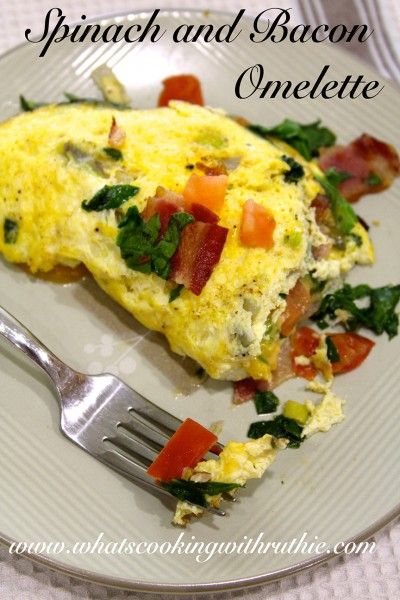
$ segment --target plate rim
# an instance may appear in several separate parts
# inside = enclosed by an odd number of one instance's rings
[[[25,550],[17,554],[50,569],[78,579],[83,581],[126,591],[140,591],[148,593],[193,594],[221,592],[229,590],[239,590],[265,584],[269,584],[314,568],[323,563],[331,562],[335,558],[345,556],[345,546],[352,543],[359,544],[369,539],[379,531],[400,516],[400,501],[393,509],[377,520],[358,534],[343,541],[343,549],[335,554],[330,547],[324,554],[315,556],[307,560],[297,562],[293,565],[258,575],[241,578],[203,583],[160,583],[120,578],[114,576],[97,574],[93,571],[72,567],[66,563],[48,557],[40,553],[32,555]],[[195,14],[203,14],[206,9],[179,7],[170,7],[167,9],[147,8],[143,10],[132,10],[98,14],[87,19],[86,23],[90,23],[130,16],[151,14],[156,10],[165,15],[170,16],[175,12],[185,12]],[[355,62],[359,63],[375,73],[395,92],[400,93],[400,85],[382,75],[362,57],[354,56],[349,52],[339,47],[334,47],[335,52],[349,56]],[[8,49],[0,55],[0,61],[27,45],[29,41],[24,41]],[[0,544],[9,548],[18,541],[0,532]],[[209,9],[209,14],[232,16],[237,14],[229,10]],[[79,21],[73,20],[71,26],[77,25]],[[247,14],[245,18],[250,18],[252,14]],[[324,47],[329,45],[323,42]]]

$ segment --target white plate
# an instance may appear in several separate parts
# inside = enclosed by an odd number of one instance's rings
[[[299,449],[283,451],[261,483],[250,483],[226,519],[207,516],[186,529],[183,540],[203,542],[241,541],[263,534],[264,541],[290,540],[308,531],[308,541],[317,536],[331,547],[338,541],[366,537],[400,512],[400,462],[398,458],[400,337],[390,342],[383,335],[366,363],[359,370],[336,379],[335,389],[346,398],[346,420],[327,434],[317,434]],[[380,78],[366,67],[335,48],[323,45],[250,44],[246,33],[248,24],[244,24],[241,36],[232,44],[171,44],[167,35],[156,44],[56,44],[44,58],[38,58],[39,46],[31,43],[17,48],[0,59],[0,114],[3,119],[18,112],[18,94],[39,100],[59,100],[64,90],[85,95],[96,95],[89,73],[106,60],[127,88],[135,107],[154,107],[162,78],[173,73],[196,73],[202,81],[207,103],[257,122],[273,124],[287,117],[309,122],[319,117],[345,142],[365,131],[394,144],[398,143],[399,95],[389,84],[375,100],[238,100],[234,94],[234,82],[244,68],[262,61],[269,79],[314,79],[326,63],[335,78],[362,73],[369,79]],[[58,406],[50,383],[30,365],[2,344],[0,357],[1,379],[0,426],[0,530],[3,540],[82,542],[95,540],[102,531],[105,541],[175,541],[181,532],[170,524],[170,510],[148,494],[104,467],[60,435]],[[195,390],[190,363],[172,355],[158,335],[146,333],[132,318],[108,298],[91,282],[61,287],[30,278],[19,269],[2,263],[0,267],[1,304],[15,315],[67,363],[86,371],[115,370],[135,389],[180,417],[192,416],[206,425],[224,419],[222,440],[243,439],[255,413],[252,404],[231,408],[231,385],[213,381]],[[166,591],[205,591],[265,582],[326,559],[314,555],[266,554],[219,555],[206,562],[197,562],[194,554],[112,555],[94,553],[81,555],[65,552],[42,558],[55,567],[92,580],[129,588]],[[356,209],[369,223],[378,218],[381,224],[370,229],[378,254],[374,268],[354,270],[350,280],[375,285],[399,282],[400,224],[399,183],[383,194],[362,199]],[[228,23],[230,15],[174,11],[161,13],[157,20],[170,31],[182,22]],[[279,389],[280,398],[304,397],[300,381],[293,381]],[[108,19],[122,24],[147,21],[148,13]],[[176,394],[192,389],[189,396]]]

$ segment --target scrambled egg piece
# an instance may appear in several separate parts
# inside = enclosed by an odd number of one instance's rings
[[[269,379],[276,364],[281,342],[277,325],[286,305],[285,298],[298,279],[313,271],[320,279],[334,279],[357,263],[372,262],[372,250],[367,234],[360,225],[355,226],[362,240],[361,246],[349,245],[340,255],[318,262],[313,258],[312,247],[323,243],[311,203],[320,190],[310,165],[289,147],[284,151],[303,164],[305,175],[295,184],[283,180],[289,165],[282,160],[283,150],[279,145],[260,138],[217,111],[175,101],[167,108],[144,110],[122,110],[84,105],[49,106],[11,119],[0,126],[0,181],[1,185],[0,226],[10,219],[19,225],[16,243],[7,243],[0,231],[0,251],[8,261],[26,264],[32,273],[48,272],[58,265],[73,267],[83,263],[103,289],[144,325],[165,335],[173,351],[193,358],[215,379],[238,380],[247,376]],[[220,225],[230,229],[220,261],[198,297],[185,288],[174,302],[168,302],[173,284],[153,274],[145,274],[128,268],[121,256],[116,240],[121,209],[87,213],[80,205],[107,184],[131,183],[141,190],[122,207],[122,213],[135,204],[140,212],[159,186],[181,194],[196,162],[235,162],[229,171],[226,197],[220,216]],[[249,198],[269,209],[275,219],[274,246],[269,250],[241,245],[239,234],[243,205]],[[122,161],[114,160],[105,154],[112,116],[126,134]]]
[[[316,405],[309,400],[305,403],[310,415],[303,429],[303,435],[309,437],[315,433],[320,432],[327,432],[334,424],[339,423],[345,418],[342,409],[343,400],[332,392],[330,388],[332,383],[332,379],[326,383],[323,383],[315,380],[310,382],[306,388],[316,393],[324,394],[322,401]]]
[[[198,463],[194,468],[185,470],[184,477],[195,481],[198,476],[205,477],[215,482],[236,483],[240,486],[245,484],[249,479],[260,478],[276,457],[277,450],[286,446],[286,441],[266,434],[262,437],[248,442],[238,442],[232,441],[228,442],[217,459],[212,459]],[[185,525],[191,516],[202,516],[202,509],[187,502],[178,501],[173,521],[174,524]],[[222,498],[221,494],[207,497],[212,507],[219,507]]]

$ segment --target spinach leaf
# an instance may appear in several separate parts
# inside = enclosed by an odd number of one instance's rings
[[[3,228],[4,244],[15,244],[17,240],[19,231],[19,227],[18,223],[8,218],[4,218]]]
[[[345,235],[350,233],[354,226],[359,221],[356,214],[351,206],[334,185],[324,176],[315,175],[315,178],[323,188],[330,202],[332,213],[339,231],[340,233]]]
[[[397,335],[399,318],[395,311],[400,298],[400,284],[394,286],[390,285],[374,289],[364,284],[353,287],[346,283],[343,288],[327,296],[323,299],[319,309],[312,317],[321,329],[328,326],[327,319],[333,320],[337,319],[336,310],[343,310],[347,312],[349,318],[341,322],[347,331],[352,331],[360,327],[368,328],[379,335],[386,332],[390,339]],[[360,308],[355,301],[360,299],[366,299],[370,301],[366,307]]]
[[[247,433],[248,437],[255,439],[259,438],[266,434],[269,434],[278,438],[285,438],[289,440],[288,447],[295,448],[299,447],[304,438],[302,436],[302,432],[303,428],[293,419],[288,418],[278,414],[274,419],[267,421],[259,421],[251,424]]]
[[[87,211],[99,211],[118,208],[125,202],[139,192],[140,187],[129,185],[114,185],[112,186],[106,185],[93,196],[91,200],[86,200],[82,202],[82,208]]]
[[[335,363],[340,362],[340,355],[338,350],[335,344],[330,336],[326,336],[327,357],[328,359],[331,364]]]
[[[185,501],[204,507],[208,506],[206,495],[212,496],[227,492],[242,486],[236,483],[226,483],[209,481],[207,482],[199,482],[189,481],[182,479],[174,479],[168,482],[161,482],[162,487],[180,500]]]
[[[374,172],[370,172],[368,176],[365,181],[366,182],[368,186],[374,186],[378,185],[382,183],[382,179],[376,174]]]
[[[90,104],[95,106],[106,107],[112,107],[118,109],[129,109],[130,107],[128,104],[111,102],[109,101],[95,98],[81,97],[75,95],[71,93],[65,92],[64,91],[64,95],[67,101],[59,104],[76,104],[74,103]]]
[[[123,155],[121,151],[118,149],[109,147],[105,147],[104,149],[103,147],[103,152],[110,158],[115,161],[118,161],[123,159]]]
[[[188,213],[180,212],[174,213],[170,218],[167,230],[162,239],[158,241],[160,228],[160,218],[158,214],[153,215],[148,221],[144,221],[138,211],[137,207],[130,207],[125,217],[119,225],[120,231],[117,238],[117,244],[120,248],[122,256],[129,268],[147,273],[153,272],[166,280],[170,272],[170,260],[175,253],[179,244],[181,232],[186,225],[194,221],[194,217]]]
[[[304,169],[302,165],[298,163],[295,159],[286,155],[282,155],[282,160],[288,164],[291,170],[285,171],[283,175],[285,182],[290,183],[297,183],[304,175]]]
[[[338,170],[334,167],[330,167],[323,173],[328,180],[333,186],[338,187],[342,182],[347,180],[353,177],[353,175],[346,171],[342,171]]]
[[[173,302],[174,300],[180,296],[181,292],[184,287],[183,285],[176,285],[171,291],[169,297],[169,303]]]
[[[276,137],[284,141],[296,149],[306,160],[310,160],[314,157],[319,155],[319,148],[324,147],[332,146],[336,139],[335,134],[327,128],[321,126],[319,120],[309,124],[301,124],[290,119],[286,119],[274,127],[268,128],[258,125],[249,125],[248,128],[254,133],[262,137]]]
[[[26,99],[23,95],[20,95],[19,98],[20,103],[20,107],[23,111],[28,112],[30,112],[36,109],[46,105],[45,103],[41,103]]]
[[[260,391],[256,391],[254,399],[257,414],[264,414],[271,413],[275,412],[279,404],[279,400],[277,396],[271,391],[266,391],[264,392]]]

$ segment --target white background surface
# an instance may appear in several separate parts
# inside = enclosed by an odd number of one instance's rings
[[[333,559],[327,564],[295,577],[291,577],[274,584],[240,591],[207,596],[220,600],[231,598],[257,600],[268,598],[276,600],[400,600],[400,522],[396,521],[374,537],[377,543],[375,553],[367,555]],[[245,6],[243,2],[232,0],[220,0],[204,3],[180,0],[154,2],[145,0],[130,2],[126,0],[107,1],[73,0],[54,2],[43,0],[33,0],[29,4],[21,0],[8,1],[0,0],[0,21],[1,25],[0,48],[2,52],[23,41],[25,29],[30,28],[35,32],[40,32],[46,11],[55,6],[61,7],[69,22],[83,14],[92,17],[97,15],[140,10],[148,8],[189,7],[230,10],[234,11]],[[10,556],[6,548],[0,548],[0,599],[34,600],[127,599],[136,599],[144,595],[118,591],[79,581],[48,569],[21,557]],[[399,44],[400,18],[400,8],[397,0],[380,0],[379,5],[386,23],[390,25],[393,44]],[[298,0],[278,2],[253,1],[251,5],[252,11],[258,12],[269,6],[278,6],[292,7],[295,14],[300,14]],[[346,0],[336,0],[334,4],[346,10]],[[371,0],[371,4],[377,5],[378,1]],[[149,595],[148,599],[161,597]],[[378,58],[375,65],[379,68]]]

